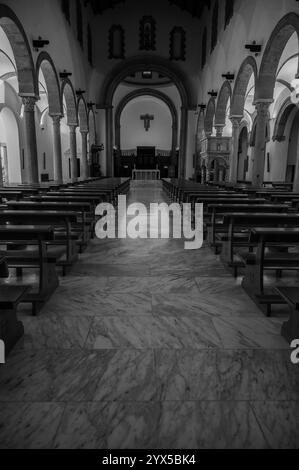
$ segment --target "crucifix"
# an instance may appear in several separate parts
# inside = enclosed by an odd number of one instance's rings
[[[144,127],[147,133],[149,131],[150,127],[150,122],[154,120],[154,116],[148,114],[144,115],[143,115],[139,118],[144,121]]]

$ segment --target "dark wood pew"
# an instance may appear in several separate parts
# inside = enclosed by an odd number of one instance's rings
[[[77,227],[77,221],[78,213],[69,211],[27,211],[25,210],[21,211],[5,210],[0,212],[0,223],[2,224],[9,223],[15,225],[27,225],[29,220],[32,225],[49,225],[53,226],[55,230],[55,238],[52,242],[53,247],[52,251],[57,250],[57,246],[64,247],[65,253],[65,257],[63,260],[60,255],[57,265],[58,266],[62,267],[63,275],[66,275],[67,271],[78,259],[78,250],[77,246],[78,234],[72,231],[72,226]]]
[[[0,252],[0,256],[5,256],[8,268],[13,268],[17,270],[17,276],[21,277],[24,269],[38,271],[39,277],[39,282],[37,292],[32,289],[27,291],[25,296],[19,297],[15,295],[18,291],[12,290],[12,297],[24,302],[32,304],[32,311],[35,316],[39,310],[50,297],[59,284],[56,268],[57,261],[63,254],[64,250],[60,249],[56,249],[55,253],[48,250],[48,244],[53,243],[54,237],[54,231],[51,226],[23,225],[0,225],[0,245],[4,247]],[[9,291],[6,286],[7,292]]]
[[[290,252],[285,248],[299,246],[299,229],[290,227],[282,228],[276,228],[274,223],[273,227],[256,227],[251,230],[249,242],[257,246],[256,252],[247,255],[245,261],[246,261],[245,274],[242,284],[243,288],[254,301],[269,317],[271,314],[271,306],[277,304],[285,304],[286,302],[284,298],[277,294],[273,288],[266,288],[264,282],[264,275],[266,271],[274,271],[281,273],[285,270],[295,271],[299,270],[299,252]],[[283,251],[272,251],[272,246],[278,246],[283,247]]]
[[[37,200],[33,200],[35,197],[30,200],[16,201],[11,201],[7,203],[7,208],[10,210],[43,211],[48,211],[77,212],[81,222],[78,228],[79,236],[76,244],[79,246],[80,254],[87,246],[89,239],[93,237],[95,224],[95,214],[92,210],[92,205],[88,202],[61,202],[41,201],[37,196]],[[74,232],[76,227],[71,227]]]
[[[208,236],[208,243],[215,249],[215,253],[218,254],[223,243],[223,240],[216,240],[217,233],[218,234],[226,235],[229,231],[229,226],[226,226],[223,222],[224,214],[237,212],[248,213],[271,213],[286,212],[287,208],[283,205],[267,204],[254,204],[255,200],[251,199],[237,204],[232,203],[228,205],[226,202],[218,204],[208,204],[208,212],[210,216],[208,221],[206,224]],[[233,250],[233,246],[231,247],[230,252]],[[230,240],[233,245],[234,240]]]
[[[277,294],[289,305],[291,313],[289,320],[282,325],[281,334],[286,339],[289,344],[291,344],[293,340],[299,339],[299,291],[298,286],[294,287],[277,287],[276,290]]]
[[[10,200],[20,200],[23,198],[23,194],[21,191],[5,190],[0,188],[0,195],[1,201],[5,200],[9,201]]]
[[[223,219],[224,233],[220,233],[216,234],[216,239],[222,243],[222,248],[220,258],[224,265],[233,270],[235,276],[237,277],[238,273],[238,269],[245,266],[244,258],[235,253],[236,248],[243,248],[248,251],[252,249],[254,245],[249,239],[250,230],[256,227],[267,227],[271,226],[282,227],[294,227],[298,226],[299,220],[299,214],[293,214],[283,213],[275,211],[275,212],[264,213],[260,212],[252,213],[253,212],[228,213],[224,214]]]

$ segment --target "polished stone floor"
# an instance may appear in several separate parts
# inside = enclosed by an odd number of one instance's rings
[[[13,448],[177,449],[234,448],[299,448],[299,367],[291,364],[289,346],[280,336],[281,323],[286,317],[279,312],[271,319],[265,318],[240,287],[240,278],[237,282],[225,271],[218,259],[206,245],[199,251],[185,251],[181,240],[93,240],[70,275],[62,280],[56,293],[37,318],[32,318],[26,310],[19,311],[27,333],[0,371],[0,448]],[[147,183],[132,187],[129,202],[163,202],[165,198],[160,186]]]

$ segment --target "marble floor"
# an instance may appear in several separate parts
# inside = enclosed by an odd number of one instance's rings
[[[240,287],[240,278],[236,281],[224,269],[218,259],[206,245],[199,251],[184,251],[183,240],[93,240],[69,276],[61,280],[58,290],[37,318],[32,318],[27,310],[21,308],[19,315],[24,324],[26,333],[4,366],[0,366],[0,448],[107,449],[212,449],[299,448],[299,367],[291,364],[289,346],[280,335],[281,324],[287,316],[278,311],[272,319],[265,318]],[[129,202],[161,202],[166,200],[160,186],[148,184],[132,186]]]

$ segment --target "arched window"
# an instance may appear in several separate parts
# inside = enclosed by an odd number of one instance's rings
[[[90,25],[88,25],[87,32],[87,37],[88,55],[88,60],[91,66],[92,64],[93,66],[93,49],[92,34]]]
[[[201,64],[203,69],[206,63],[207,55],[207,29],[205,28],[202,39],[202,59]]]
[[[216,1],[214,7],[212,17],[212,26],[211,45],[211,52],[213,51],[217,43],[218,37],[218,1]]]
[[[77,20],[77,38],[82,48],[83,46],[83,22],[82,11],[81,2],[80,0],[76,0],[76,4]]]
[[[233,16],[234,12],[234,0],[226,0],[225,7],[225,27],[228,25]]]
[[[70,1],[68,0],[62,0],[61,3],[61,5],[62,11],[67,21],[70,23]]]
[[[124,59],[125,57],[125,32],[122,26],[120,25],[112,25],[109,31],[109,59]]]

